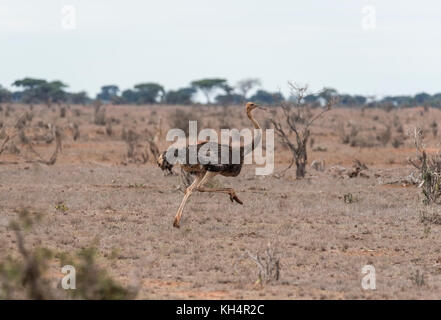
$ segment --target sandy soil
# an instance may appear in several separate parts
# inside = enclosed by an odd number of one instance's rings
[[[58,251],[73,252],[94,243],[99,249],[100,263],[125,284],[136,282],[140,285],[139,299],[364,299],[437,299],[441,298],[441,225],[420,223],[420,211],[424,210],[420,188],[399,182],[415,170],[405,159],[416,154],[408,134],[417,125],[425,128],[427,145],[433,153],[438,150],[437,137],[432,134],[430,123],[441,119],[441,111],[418,108],[391,112],[377,110],[332,110],[312,128],[314,141],[309,160],[325,160],[325,171],[318,171],[308,167],[307,178],[295,180],[295,168],[282,178],[254,175],[254,165],[246,166],[238,178],[215,178],[218,184],[234,187],[244,204],[231,203],[227,195],[194,193],[186,207],[180,229],[172,228],[172,221],[184,193],[176,190],[180,183],[179,176],[166,176],[150,161],[144,163],[126,158],[126,144],[121,138],[122,128],[132,128],[141,134],[144,127],[153,128],[159,116],[166,120],[165,129],[169,126],[176,108],[108,106],[107,117],[121,120],[114,124],[112,136],[105,135],[105,127],[93,124],[93,108],[72,107],[65,118],[59,118],[58,112],[39,106],[34,108],[32,122],[51,121],[61,125],[72,122],[80,125],[81,137],[74,142],[67,129],[63,137],[63,149],[54,166],[31,162],[32,156],[23,149],[21,156],[6,152],[0,155],[0,259],[18,253],[13,233],[8,226],[19,208],[28,207],[43,214],[43,219],[27,237],[27,246],[44,246]],[[263,252],[269,241],[276,249],[281,265],[280,280],[257,287],[258,268],[246,253]],[[368,141],[376,140],[375,146],[353,146],[341,142],[341,126],[348,132],[351,125],[360,129],[359,136]],[[198,111],[190,109],[196,116],[210,115],[203,120],[215,127],[225,120],[221,108],[203,108]],[[361,268],[369,264],[376,268],[376,290],[363,290]],[[364,172],[368,177],[349,178],[346,173],[350,171],[355,158],[369,166]],[[282,169],[289,159],[289,153],[282,145],[276,144],[276,171]],[[387,126],[391,126],[392,138],[384,145],[375,139],[375,134],[383,132]],[[7,117],[1,114],[3,123],[11,127],[25,107],[20,108]],[[54,147],[35,141],[35,148],[48,158]],[[239,127],[250,126],[242,116],[229,123]],[[61,275],[59,265],[52,265],[51,271],[55,279]],[[393,137],[404,138],[403,144],[396,148],[392,145]],[[424,285],[414,279],[417,272],[424,274]],[[57,203],[64,203],[68,211],[56,210]],[[352,202],[345,201],[345,194],[352,194]],[[141,151],[146,144],[141,138],[138,144]],[[75,115],[74,109],[81,109],[81,115]],[[168,145],[163,140],[160,147],[164,148]],[[231,106],[228,113],[237,112]],[[259,115],[263,124],[265,115]]]

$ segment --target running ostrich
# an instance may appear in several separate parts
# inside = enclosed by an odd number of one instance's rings
[[[191,174],[196,175],[196,177],[192,184],[187,188],[174,220],[173,226],[179,229],[181,218],[185,204],[195,189],[200,192],[210,192],[225,193],[229,195],[231,202],[235,201],[242,205],[243,203],[238,197],[233,188],[207,188],[203,185],[210,179],[219,174],[228,177],[235,177],[240,174],[244,160],[245,155],[254,150],[261,140],[261,127],[253,117],[251,111],[257,108],[264,110],[266,109],[251,102],[246,103],[246,112],[255,129],[259,129],[257,135],[253,137],[251,145],[244,146],[240,145],[240,163],[236,164],[232,164],[233,147],[230,145],[220,144],[213,142],[204,141],[197,143],[196,147],[198,154],[201,147],[205,145],[210,150],[214,150],[218,149],[218,160],[216,165],[203,160],[203,162],[208,164],[189,164],[189,146],[186,147],[186,164],[179,164],[183,170]],[[168,162],[166,158],[166,150],[158,156],[157,165],[163,170],[171,170],[173,165]],[[222,149],[229,154],[229,164],[221,164],[221,159]],[[177,149],[174,154],[177,155]],[[229,149],[226,151],[225,148]]]

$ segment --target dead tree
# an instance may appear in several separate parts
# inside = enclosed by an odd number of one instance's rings
[[[321,117],[324,113],[331,109],[335,99],[331,97],[326,101],[326,105],[317,113],[312,112],[312,105],[306,102],[305,98],[307,91],[307,86],[301,87],[292,83],[288,83],[292,98],[290,101],[285,101],[281,102],[280,106],[283,116],[283,120],[271,119],[273,125],[276,133],[281,139],[283,144],[287,146],[292,153],[292,157],[289,166],[278,174],[280,177],[296,163],[296,178],[302,178],[306,175],[307,153],[307,144],[311,133],[310,128],[314,121]]]

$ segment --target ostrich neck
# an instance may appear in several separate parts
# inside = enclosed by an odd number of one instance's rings
[[[253,124],[255,129],[258,129],[257,133],[257,137],[253,134],[251,145],[249,145],[244,148],[245,154],[247,154],[254,150],[256,147],[261,141],[262,136],[261,133],[261,128],[259,124],[253,117],[251,113],[251,109],[249,112],[247,109],[247,115],[250,120]]]
[[[260,125],[259,124],[254,118],[251,113],[251,111],[247,111],[247,115],[250,120],[253,124],[255,129],[261,129]]]

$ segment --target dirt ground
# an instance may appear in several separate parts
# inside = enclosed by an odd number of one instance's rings
[[[20,115],[27,110],[34,115],[26,131],[35,148],[45,159],[50,157],[54,145],[35,139],[38,121],[56,124],[61,128],[69,128],[68,123],[79,124],[80,138],[73,140],[70,129],[63,130],[63,147],[54,166],[33,161],[35,156],[17,141],[20,154],[16,154],[9,149],[0,155],[0,260],[9,255],[18,256],[16,240],[9,224],[21,207],[43,214],[43,219],[26,237],[27,247],[42,246],[64,252],[74,252],[93,243],[99,250],[100,262],[113,276],[124,284],[136,283],[139,287],[138,299],[437,299],[441,299],[441,225],[420,222],[423,196],[419,187],[405,181],[415,169],[406,159],[416,155],[411,135],[415,126],[423,127],[427,150],[434,152],[438,150],[438,136],[433,123],[441,122],[441,111],[419,108],[395,111],[338,109],[330,111],[312,127],[313,144],[309,146],[309,164],[316,160],[325,162],[323,171],[308,167],[307,178],[296,180],[294,167],[284,177],[255,175],[255,165],[246,166],[237,178],[216,177],[215,183],[234,188],[244,204],[231,203],[227,195],[194,193],[187,204],[179,229],[173,228],[173,219],[183,195],[178,175],[167,176],[154,164],[152,156],[143,164],[141,154],[145,149],[144,128],[153,129],[161,116],[165,131],[186,115],[201,120],[204,127],[235,126],[239,128],[249,127],[244,111],[238,107],[215,107],[107,106],[106,118],[114,120],[110,135],[104,125],[95,125],[93,107],[72,106],[61,119],[58,107],[35,106],[32,111],[26,106],[13,107],[9,114],[0,111],[0,119],[5,127],[12,128]],[[280,260],[280,279],[264,285],[257,285],[258,268],[246,253],[263,253],[270,242]],[[362,289],[362,267],[373,264],[376,272],[376,290]],[[135,130],[139,134],[134,157],[127,157],[127,143],[122,140],[123,130]],[[277,142],[275,152],[276,172],[284,168],[289,160],[289,151]],[[348,176],[356,159],[367,165],[362,176],[352,178]],[[55,264],[49,269],[54,282],[62,278],[59,265]],[[257,117],[263,126],[270,128],[265,113]],[[163,150],[168,146],[162,133],[159,147]],[[57,204],[64,204],[65,210],[57,209]],[[185,113],[176,115],[178,109]]]

